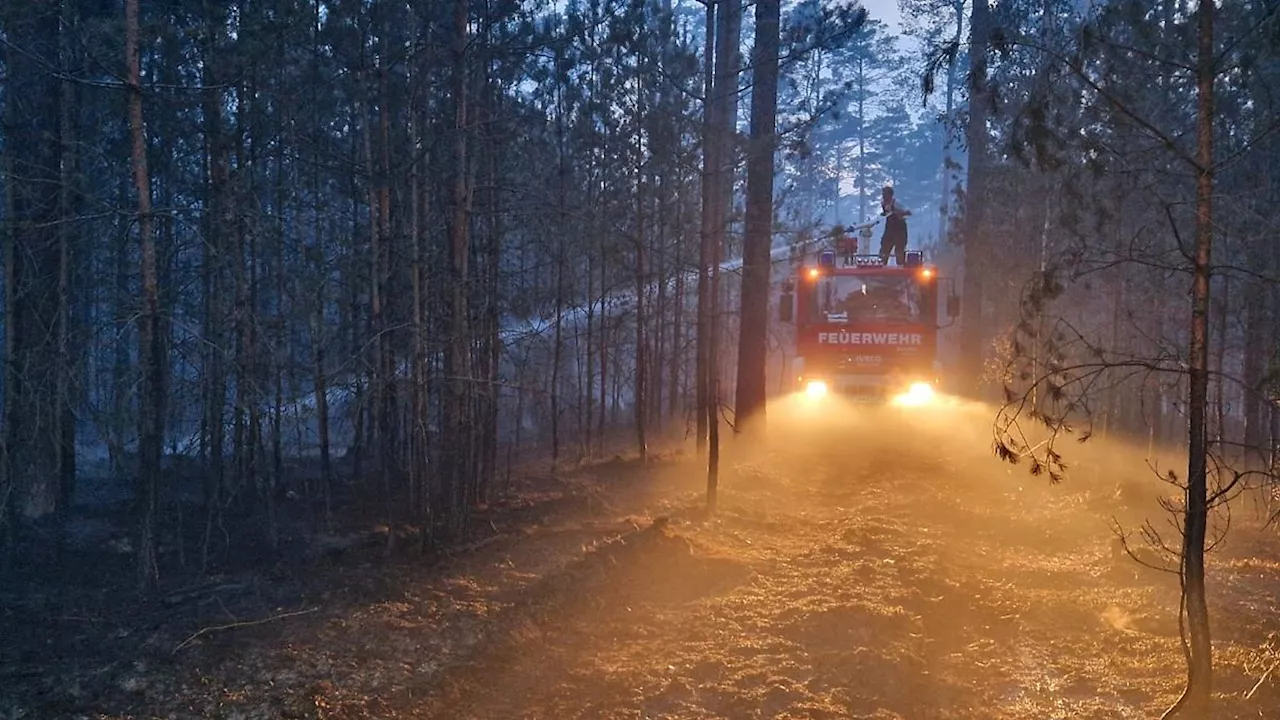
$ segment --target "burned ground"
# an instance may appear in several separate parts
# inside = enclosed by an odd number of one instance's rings
[[[23,642],[1,650],[0,717],[599,718],[1150,718],[1177,696],[1182,667],[1178,635],[1176,577],[1141,567],[1117,549],[1108,525],[1113,514],[1129,527],[1159,509],[1129,505],[1116,488],[1142,485],[1140,455],[1096,457],[1095,467],[1056,487],[994,460],[965,411],[950,409],[951,416],[850,418],[781,416],[768,446],[726,456],[720,508],[712,518],[702,512],[701,479],[691,460],[664,460],[647,469],[623,462],[517,485],[510,500],[522,509],[493,512],[488,539],[431,564],[409,556],[385,560],[377,548],[319,557],[309,567],[238,579],[181,609],[135,617],[74,617],[65,601],[9,603],[0,627]],[[1239,515],[1228,543],[1212,557],[1211,579],[1221,718],[1258,718],[1280,706],[1280,682],[1269,680],[1244,699],[1274,659],[1266,649],[1280,583],[1280,542]],[[192,640],[199,629],[256,620],[264,623],[209,631]]]

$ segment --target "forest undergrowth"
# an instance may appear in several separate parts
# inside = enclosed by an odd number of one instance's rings
[[[1128,718],[1151,717],[1177,697],[1181,676],[1176,577],[1141,567],[1120,550],[1108,527],[1113,516],[1132,528],[1146,516],[1163,523],[1155,500],[1164,487],[1144,474],[1141,454],[1083,449],[1078,472],[1056,487],[991,457],[971,410],[947,408],[904,417],[901,413],[827,416],[821,425],[771,406],[771,440],[748,453],[728,446],[717,514],[702,511],[702,476],[689,456],[651,463],[614,462],[559,476],[526,476],[485,520],[494,531],[464,551],[429,562],[364,547],[156,613],[77,616],[65,598],[4,610],[0,628],[18,644],[1,643],[0,718],[215,718]],[[1263,718],[1280,706],[1280,679],[1259,680],[1276,657],[1274,599],[1280,591],[1280,539],[1239,510],[1228,541],[1210,557],[1220,718]]]

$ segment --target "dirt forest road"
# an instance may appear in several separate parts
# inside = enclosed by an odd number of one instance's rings
[[[1154,508],[1156,485],[1118,483],[1143,472],[1142,455],[1101,455],[1060,487],[995,461],[989,450],[989,410],[959,409],[840,416],[775,409],[769,445],[747,454],[727,448],[719,511],[710,519],[701,512],[703,479],[691,461],[663,463],[654,468],[607,466],[573,480],[576,500],[534,514],[442,567],[418,570],[412,561],[344,566],[339,576],[313,572],[318,591],[281,608],[315,605],[317,612],[211,635],[173,652],[191,628],[148,643],[163,649],[153,657],[80,672],[78,700],[66,699],[68,680],[49,679],[50,693],[64,698],[24,717],[399,719],[865,718],[944,719],[1152,718],[1176,697],[1181,678],[1176,578],[1140,568],[1117,551],[1107,524],[1112,512],[1131,525],[1141,518],[1123,504]],[[1232,538],[1210,567],[1221,718],[1280,718],[1280,681],[1266,681],[1245,699],[1267,667],[1267,633],[1276,633],[1280,559],[1276,535],[1255,535],[1238,519]],[[91,689],[89,677],[109,678],[110,693]]]
[[[770,451],[727,472],[720,512],[709,522],[694,512],[677,512],[666,526],[635,533],[614,547],[601,546],[554,610],[519,624],[516,640],[448,677],[426,709],[439,718],[1151,718],[1176,697],[1181,669],[1176,613],[1176,579],[1140,569],[1114,546],[1107,523],[1115,482],[1056,488],[996,462],[973,434],[978,426],[889,418],[847,422],[843,431],[816,436],[797,426]],[[1249,619],[1217,622],[1222,717],[1280,717],[1280,695],[1273,687],[1240,701],[1251,687]],[[700,489],[689,486],[680,506],[697,505]],[[1215,597],[1220,614],[1244,598]],[[1280,581],[1273,562],[1261,580]]]

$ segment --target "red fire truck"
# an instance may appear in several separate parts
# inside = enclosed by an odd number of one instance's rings
[[[924,264],[921,250],[907,250],[903,266],[885,264],[878,255],[846,254],[852,238],[841,238],[836,250],[824,250],[818,255],[817,264],[802,264],[795,275],[784,280],[779,310],[781,321],[795,323],[794,363],[790,375],[797,388],[816,398],[833,392],[852,399],[916,405],[932,401],[940,380],[937,337],[939,328],[950,326],[959,313],[959,299],[953,288],[947,295],[945,312],[951,321],[939,326],[939,277],[936,267]]]

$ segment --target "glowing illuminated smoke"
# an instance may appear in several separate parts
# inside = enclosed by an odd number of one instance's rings
[[[914,382],[906,392],[899,395],[893,399],[893,404],[901,406],[918,406],[933,403],[936,398],[936,394],[932,386],[926,382]]]

